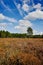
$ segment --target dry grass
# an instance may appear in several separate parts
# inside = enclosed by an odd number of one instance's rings
[[[1,62],[3,62],[3,60],[8,59],[9,59],[9,58],[13,61],[19,58],[20,60],[21,61],[22,61],[24,65],[33,65],[31,64],[36,65],[43,65],[43,38],[34,38],[36,39],[32,38],[0,38],[0,64],[1,65]],[[6,64],[9,65],[11,64]],[[7,63],[7,60],[6,61]],[[8,61],[9,63],[9,60]]]

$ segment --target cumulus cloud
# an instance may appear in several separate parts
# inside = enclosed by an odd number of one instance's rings
[[[33,34],[36,35],[42,35],[43,33],[43,32],[38,32],[37,30],[33,30]]]
[[[6,19],[4,18],[6,17],[2,14],[0,14],[0,20]]]
[[[19,20],[20,27],[21,26],[26,26],[24,27],[32,26],[32,23],[30,21],[26,20]]]
[[[10,25],[11,27],[12,23],[8,23],[2,22],[0,24],[0,30],[6,30],[9,25]]]
[[[4,14],[0,14],[0,20],[7,20],[11,22],[15,22],[17,21],[13,18],[8,17],[3,15]]]
[[[43,32],[40,32],[40,35],[43,35]]]
[[[43,11],[39,10],[35,10],[37,11],[34,11],[30,13],[26,16],[25,15],[24,19],[29,20],[34,20],[39,19],[43,19]]]
[[[29,11],[29,6],[26,4],[25,3],[22,7],[23,10],[27,12]]]
[[[42,10],[43,8],[43,6],[42,8],[40,3],[39,3],[35,5],[33,0],[32,1],[32,6],[29,5],[25,2],[29,2],[30,4],[30,0],[25,0],[23,1],[24,3],[22,7],[23,10],[27,12],[32,11],[34,8],[38,10]]]
[[[29,14],[25,16],[23,20],[19,20],[19,25],[14,27],[15,29],[19,29],[21,32],[22,33],[27,33],[27,27],[32,27],[34,25],[30,22],[33,20],[39,19],[43,19],[43,11],[42,11],[38,9],[37,10],[32,12],[28,13]],[[33,30],[33,33],[39,35],[37,34],[42,34],[42,32],[39,32],[35,30]]]
[[[8,23],[0,23],[0,30],[6,30],[7,24]]]
[[[36,35],[37,34],[38,35],[39,34],[37,30],[33,30],[33,34]]]
[[[24,27],[18,25],[18,26],[13,27],[18,30],[19,30],[20,33],[27,33],[26,29],[27,31],[27,29],[28,28]]]
[[[15,29],[19,29],[21,33],[26,33],[27,32],[27,28],[33,25],[32,24],[30,21],[26,20],[19,20],[19,25],[14,27]]]
[[[4,27],[8,24],[4,23],[0,23],[0,28],[1,26]]]
[[[35,8],[39,10],[41,10],[41,4],[39,2],[38,4],[33,6]]]

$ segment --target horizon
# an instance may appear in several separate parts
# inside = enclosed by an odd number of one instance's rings
[[[3,30],[0,30],[0,32],[4,32],[2,31],[7,32],[9,32],[11,34],[24,34],[28,35],[28,31],[27,33],[17,33],[13,32],[13,33],[6,30],[7,31]],[[34,33],[31,35],[43,35],[43,34],[34,34]]]
[[[43,33],[43,0],[0,0],[0,31],[3,30],[8,31],[12,33],[27,33],[27,28],[30,27],[33,29],[33,34],[35,34],[40,35],[38,34],[42,35]]]

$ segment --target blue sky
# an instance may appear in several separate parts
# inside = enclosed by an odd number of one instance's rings
[[[34,34],[43,34],[43,0],[0,0],[0,30],[5,30],[6,32],[6,30],[12,33],[27,33],[27,28],[30,27],[33,29]]]

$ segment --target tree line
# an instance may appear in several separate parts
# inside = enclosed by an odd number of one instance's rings
[[[43,38],[43,35],[33,35],[33,30],[30,26],[29,28],[28,26],[27,33],[19,34],[21,33],[11,33],[7,31],[3,31],[5,30],[2,31],[1,29],[0,34],[0,38]]]

